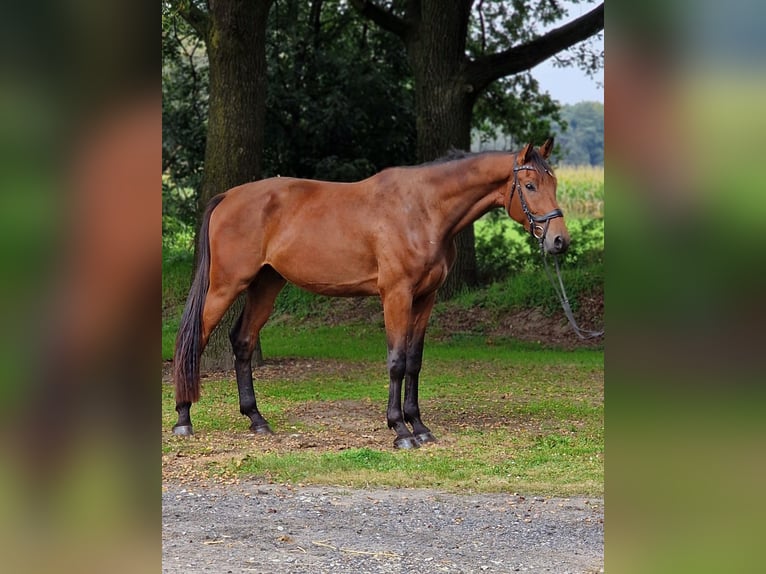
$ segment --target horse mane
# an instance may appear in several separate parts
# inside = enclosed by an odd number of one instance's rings
[[[452,147],[448,150],[446,154],[434,160],[419,165],[421,166],[436,165],[458,161],[463,159],[493,155],[516,155],[518,151],[491,150],[478,152],[470,152]],[[539,152],[537,148],[533,148],[527,165],[531,165],[541,172],[547,172],[552,173],[552,168]]]

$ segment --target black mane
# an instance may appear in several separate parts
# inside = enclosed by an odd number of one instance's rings
[[[447,163],[468,158],[484,156],[492,154],[515,155],[517,152],[494,150],[478,152],[468,152],[460,149],[450,148],[446,154],[432,161],[421,164],[423,166]],[[526,165],[531,165],[541,172],[547,172],[552,173],[552,168],[539,152],[537,148],[533,148],[529,160]]]

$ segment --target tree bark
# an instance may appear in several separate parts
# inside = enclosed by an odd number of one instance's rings
[[[466,60],[465,46],[471,0],[461,0],[448,3],[429,1],[421,2],[420,19],[405,40],[414,77],[417,115],[417,158],[419,162],[429,161],[442,156],[452,148],[470,151],[471,116],[476,94],[468,89],[463,79]],[[440,290],[440,298],[450,298],[463,288],[475,285],[477,281],[474,227],[470,225],[456,237],[457,257],[445,283]]]
[[[273,0],[215,0],[208,3],[210,23],[205,39],[209,61],[209,102],[207,140],[205,154],[205,164],[200,201],[202,209],[212,197],[236,185],[259,179],[261,174],[261,158],[263,145],[266,91],[267,86],[265,44],[267,17]]]
[[[209,200],[214,196],[238,185],[259,179],[261,175],[261,160],[263,144],[267,80],[266,59],[266,32],[268,13],[274,0],[209,0],[207,13],[197,9],[192,3],[186,13],[180,12],[204,38],[209,60],[209,90],[207,134],[202,185],[198,203],[198,212],[200,216]],[[233,355],[227,334],[243,307],[241,297],[226,314],[210,339],[201,366],[208,369],[233,369]],[[257,365],[263,362],[259,340],[254,358]]]

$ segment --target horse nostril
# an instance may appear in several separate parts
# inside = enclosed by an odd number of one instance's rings
[[[555,252],[560,253],[566,250],[567,244],[563,237],[559,235],[554,238],[553,245]]]

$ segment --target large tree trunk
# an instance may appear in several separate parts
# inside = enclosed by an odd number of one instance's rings
[[[266,86],[265,36],[268,13],[272,0],[216,0],[210,3],[210,24],[206,37],[209,65],[209,98],[208,123],[203,182],[200,201],[202,208],[215,195],[237,185],[260,178],[264,129]]]
[[[205,38],[209,61],[209,102],[207,134],[203,180],[199,203],[200,213],[211,197],[238,185],[261,178],[261,159],[263,143],[267,79],[265,48],[267,17],[273,0],[216,0],[210,2]],[[210,339],[202,364],[204,369],[233,369],[233,356],[227,333],[243,308],[241,297],[227,313]],[[256,364],[263,362],[259,342],[255,357]]]
[[[446,3],[423,0],[421,4],[421,18],[417,25],[417,32],[408,37],[407,50],[415,81],[417,121],[417,152],[419,161],[429,161],[444,155],[451,148],[469,150],[472,109],[475,101],[475,94],[469,90],[462,78],[464,72],[466,28],[471,1],[463,0]],[[457,258],[444,286],[440,290],[441,298],[449,298],[465,287],[476,284],[477,276],[474,231],[472,224],[456,237]]]

